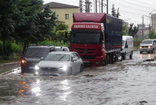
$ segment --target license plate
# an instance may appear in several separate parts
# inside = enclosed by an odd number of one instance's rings
[[[83,61],[83,63],[89,63],[89,61]]]

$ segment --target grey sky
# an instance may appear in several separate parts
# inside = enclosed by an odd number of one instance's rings
[[[155,0],[109,0],[109,14],[111,14],[111,9],[113,4],[115,5],[115,9],[118,9],[119,7],[120,16],[119,18],[129,22],[129,23],[140,24],[142,23],[142,16],[144,16],[144,21],[145,25],[151,24],[150,23],[150,17],[149,13],[155,14],[156,12],[156,5]],[[45,4],[46,3],[54,1],[59,3],[63,3],[66,4],[79,6],[79,0],[43,0]],[[104,7],[104,12],[106,12],[106,7]],[[94,8],[92,8],[92,12],[94,12]],[[89,0],[92,1],[94,4],[94,0]],[[107,1],[105,0],[104,0],[105,2]],[[94,7],[93,5],[92,7]]]

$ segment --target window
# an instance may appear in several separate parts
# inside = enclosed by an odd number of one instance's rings
[[[65,19],[68,20],[69,18],[69,14],[65,14]]]

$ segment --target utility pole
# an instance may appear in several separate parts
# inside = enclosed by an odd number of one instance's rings
[[[105,0],[101,0],[101,13],[103,13],[103,1]]]
[[[108,13],[108,0],[107,1],[106,5],[107,15]]]
[[[79,11],[82,12],[83,9],[82,4],[82,0],[79,0],[79,9],[80,7]]]
[[[142,39],[144,39],[144,14],[142,17]]]
[[[85,0],[85,2],[86,12],[90,12],[90,6],[91,2],[89,0]]]
[[[97,13],[97,0],[95,0],[95,13]]]

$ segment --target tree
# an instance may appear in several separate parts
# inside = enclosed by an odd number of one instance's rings
[[[116,11],[113,3],[112,7],[112,11],[110,12],[112,12],[112,16],[116,17],[114,16],[116,16]]]
[[[24,53],[30,42],[31,43],[37,43],[44,40],[52,35],[53,27],[55,24],[56,16],[55,18],[55,13],[52,12],[48,6],[43,9],[44,8],[40,8],[43,6],[43,1],[41,0],[20,0],[18,4],[18,9],[14,14],[14,19],[16,23],[15,31],[14,34],[13,33],[15,39],[21,42],[23,42],[23,46],[24,45],[22,53]]]
[[[14,20],[12,18],[14,11],[15,9],[16,11],[17,6],[16,8],[16,4],[18,0],[1,0],[0,3],[0,34],[1,38],[3,41],[3,56],[6,56],[6,54],[5,41],[10,38],[11,34],[14,32],[15,28],[14,26],[15,24]]]
[[[129,32],[128,30],[129,35],[134,37],[138,31],[138,27],[136,26],[133,27],[134,24],[132,24],[134,23],[130,24]]]
[[[155,35],[154,31],[150,31],[149,36],[150,39],[156,39],[156,33]]]
[[[122,31],[122,35],[127,35],[128,33],[127,32],[127,28],[128,28],[126,24],[124,26],[123,24]]]
[[[61,42],[63,39],[64,43],[67,42],[69,36],[67,35],[69,35],[68,32],[68,25],[67,25],[62,22],[57,22],[56,28],[55,32],[56,30],[56,35],[55,39],[59,40]]]
[[[117,12],[114,6],[114,3],[112,6],[112,10],[111,13],[112,11],[112,16],[119,18],[120,14],[119,12],[119,8],[118,7]]]

